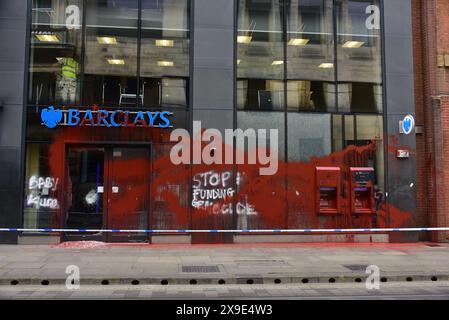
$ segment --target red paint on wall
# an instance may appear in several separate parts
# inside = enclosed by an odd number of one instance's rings
[[[279,160],[278,173],[272,176],[263,176],[259,174],[260,164],[254,165],[173,165],[169,156],[171,148],[167,131],[158,129],[118,128],[83,128],[62,128],[50,148],[49,156],[51,175],[63,179],[67,174],[67,164],[64,160],[66,143],[76,141],[123,140],[153,141],[152,150],[152,158],[127,158],[114,162],[115,170],[114,178],[122,184],[127,184],[131,187],[114,200],[112,209],[111,228],[136,229],[140,227],[138,216],[130,213],[144,209],[149,212],[149,227],[153,229],[234,229],[235,225],[242,229],[266,229],[345,228],[398,227],[415,226],[416,222],[412,214],[386,204],[383,199],[377,203],[376,215],[354,215],[350,210],[349,167],[366,167],[369,160],[375,158],[378,146],[375,141],[363,146],[349,146],[344,150],[321,157],[312,158],[307,162],[286,163]],[[339,167],[342,173],[341,212],[335,215],[320,215],[317,208],[315,175],[316,167]],[[233,190],[229,196],[212,201],[212,205],[191,207],[192,194],[189,185],[192,177],[206,172],[231,173],[232,177],[223,188]],[[51,216],[51,226],[56,227],[64,226],[61,209]],[[386,148],[389,153],[396,153],[397,141],[390,136],[390,143]],[[64,202],[66,194],[60,192],[59,196],[60,204]],[[65,179],[65,191],[70,190],[69,181]],[[113,131],[106,139],[105,130]],[[145,198],[149,202],[143,205]]]

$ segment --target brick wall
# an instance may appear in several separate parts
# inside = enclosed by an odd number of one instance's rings
[[[449,226],[449,128],[449,105],[449,66],[438,67],[441,57],[449,54],[449,0],[412,0],[413,16],[415,83],[416,124],[424,126],[424,133],[417,136],[417,197],[419,217],[419,221],[422,226]],[[421,236],[421,240],[448,241],[449,233],[441,232]]]

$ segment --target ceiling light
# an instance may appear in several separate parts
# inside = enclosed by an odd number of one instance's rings
[[[282,60],[276,60],[272,62],[272,66],[279,65],[281,65],[285,62]]]
[[[319,68],[328,69],[330,69],[334,67],[334,64],[332,63],[323,63],[319,65]]]
[[[174,66],[174,62],[172,61],[159,61],[157,62],[158,66],[163,67],[172,67]]]
[[[238,65],[242,62],[241,61],[240,59],[237,59],[237,63]]]
[[[156,46],[161,47],[173,47],[174,45],[174,40],[158,39],[156,40],[155,41]]]
[[[310,40],[309,39],[293,38],[289,40],[288,45],[293,46],[303,46],[307,44]]]
[[[237,36],[237,42],[243,44],[249,44],[252,40],[252,36]]]
[[[44,42],[59,42],[59,40],[57,36],[56,35],[48,34],[37,34],[36,37],[39,41]]]
[[[343,48],[359,48],[363,46],[364,44],[364,42],[358,41],[347,41],[347,42],[343,44]]]
[[[122,59],[107,59],[108,63],[112,65],[124,65],[125,63],[126,62]]]
[[[113,45],[117,44],[117,39],[114,37],[97,37],[97,39],[98,43],[103,44],[109,45]]]

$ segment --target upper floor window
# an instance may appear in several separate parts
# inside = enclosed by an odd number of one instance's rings
[[[33,15],[30,64],[30,79],[28,101],[30,105],[92,105],[118,107],[186,107],[189,101],[190,13],[190,0],[33,0]]]
[[[245,110],[276,110],[334,112],[359,112],[382,113],[382,98],[381,46],[380,29],[380,0],[240,0],[238,5],[237,56],[237,108]]]

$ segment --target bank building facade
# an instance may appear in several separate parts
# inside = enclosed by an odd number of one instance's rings
[[[0,243],[55,243],[84,240],[115,242],[180,243],[308,242],[406,242],[419,240],[418,232],[395,232],[391,229],[420,227],[416,203],[416,149],[411,0],[25,0],[3,0],[0,5],[1,37],[5,45],[0,53],[2,109],[0,119],[2,133],[0,159],[2,176],[0,228],[19,228],[19,232],[0,232]],[[224,158],[226,150],[234,162],[210,163],[194,160],[195,138],[211,128],[225,137],[225,130],[242,130],[246,144],[219,140],[212,149],[204,138],[198,145],[200,152]],[[183,128],[190,136],[190,163],[174,163],[171,156],[176,145],[172,133]],[[268,166],[260,154],[276,162],[276,171],[265,175],[260,169]],[[201,130],[195,134],[195,123],[201,123]],[[241,155],[245,161],[234,161]]]

